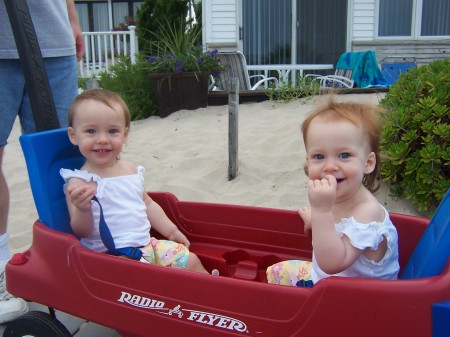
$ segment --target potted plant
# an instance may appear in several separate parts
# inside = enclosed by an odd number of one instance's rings
[[[185,30],[185,24],[169,24],[167,21],[165,25],[160,24],[159,34],[152,43],[152,50],[156,52],[155,55],[147,57],[149,72],[161,118],[181,109],[195,109],[207,106],[208,88],[209,78],[211,74],[219,72],[224,69],[217,56],[217,50],[211,51],[204,51],[202,46],[198,44],[200,37],[201,30],[197,27]]]

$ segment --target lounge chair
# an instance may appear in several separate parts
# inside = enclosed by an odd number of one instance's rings
[[[405,62],[405,59],[402,58],[401,61],[395,59],[390,62],[386,62],[387,58],[381,62],[381,70],[382,74],[386,81],[388,86],[390,86],[394,84],[402,74],[406,73],[409,69],[418,67],[415,60],[409,62]]]
[[[263,84],[269,85],[272,83],[278,86],[278,79],[275,77],[267,77],[263,75],[254,75],[250,76],[248,72],[245,56],[237,50],[236,52],[223,52],[217,54],[222,64],[228,65],[228,70],[223,71],[213,79],[210,89],[215,90],[219,90],[230,91],[230,78],[235,77],[239,79],[239,84],[240,90],[254,90],[261,89]],[[251,84],[251,79],[258,79],[255,84]]]
[[[321,87],[348,88],[359,87],[357,88],[380,87],[386,87],[387,85],[386,81],[381,73],[377,63],[374,51],[368,50],[370,51],[356,52],[350,52],[344,53],[340,56],[336,65],[336,71],[334,75],[326,75],[324,76],[311,74],[305,76],[314,76],[319,82]]]

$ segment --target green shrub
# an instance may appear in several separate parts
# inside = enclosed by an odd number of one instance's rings
[[[312,96],[319,93],[319,83],[311,78],[307,78],[298,76],[295,83],[295,87],[290,80],[286,80],[281,78],[277,88],[273,82],[266,91],[267,95],[271,101],[279,101],[288,102],[299,98]]]
[[[217,55],[218,50],[208,51],[204,52],[202,46],[198,44],[202,32],[200,26],[186,30],[185,28],[184,19],[179,24],[171,24],[170,22],[160,23],[159,31],[158,35],[154,34],[154,39],[158,38],[159,42],[153,42],[150,44],[156,53],[147,58],[149,71],[153,73],[195,72],[202,71],[217,73],[225,69]],[[161,22],[156,19],[158,23]]]
[[[78,77],[78,88],[83,90],[83,91],[87,89],[87,83],[90,78],[86,77]]]
[[[103,88],[116,92],[125,100],[130,110],[132,120],[144,119],[153,115],[159,115],[157,106],[154,97],[151,81],[148,75],[148,64],[143,56],[138,55],[136,63],[132,64],[129,58],[121,57],[118,62],[110,68],[109,73],[105,72],[100,73],[99,85]]]
[[[176,29],[185,29],[187,22],[179,19],[186,18],[189,7],[189,0],[145,0],[138,10],[136,15],[137,27],[137,32],[140,50],[149,55],[157,53],[151,45],[156,41],[155,36],[159,36],[161,26],[158,22],[166,22],[178,25],[184,25],[181,27],[177,26]],[[200,39],[196,44],[201,43],[201,34]]]
[[[403,197],[409,200],[422,212],[428,215],[432,214],[450,186],[450,60],[446,59],[432,62],[419,68],[411,69],[400,77],[381,101],[381,105],[388,110],[382,130],[381,143],[381,150],[384,155],[382,162],[381,173],[382,177],[391,186],[391,192],[394,196]]]

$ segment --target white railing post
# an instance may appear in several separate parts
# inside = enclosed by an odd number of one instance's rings
[[[111,34],[109,36],[109,41],[111,57],[111,65],[114,65],[116,61],[115,60],[115,53],[113,48],[114,44],[114,36],[115,35]]]
[[[135,26],[129,26],[129,31],[92,32],[83,32],[83,36],[85,41],[85,53],[84,57],[79,63],[79,75],[83,77],[91,77],[102,71],[109,71],[110,66],[114,65],[117,61],[116,55],[129,55],[132,63],[136,63],[136,56],[139,51]]]
[[[137,47],[136,49],[137,43],[137,38],[135,30],[137,28],[134,26],[129,26],[128,28],[130,32],[130,53],[131,63],[135,63],[136,61]]]

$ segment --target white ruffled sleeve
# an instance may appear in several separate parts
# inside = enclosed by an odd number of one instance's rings
[[[95,180],[94,177],[95,175],[83,170],[83,171],[77,169],[73,170],[61,168],[60,170],[60,174],[63,178],[66,183],[69,179],[74,178],[78,178],[86,181],[87,182],[94,180]]]
[[[384,236],[388,236],[388,230],[384,224],[380,222],[372,222],[363,224],[358,222],[352,217],[342,219],[339,223],[335,224],[335,228],[339,236],[341,237],[345,234],[349,239],[351,244],[356,248],[363,250],[367,248],[370,248],[375,251],[383,240]]]
[[[64,187],[63,185],[64,191],[65,194],[67,182],[72,178],[76,178],[81,179],[87,182],[93,181],[97,183],[97,191],[96,195],[101,198],[103,195],[104,188],[105,184],[104,180],[103,180],[97,175],[84,170],[79,170],[77,169],[73,170],[61,168],[60,170],[60,174],[64,180],[65,182]]]
[[[142,166],[137,166],[137,173],[142,184],[144,184],[144,180],[145,168]]]

